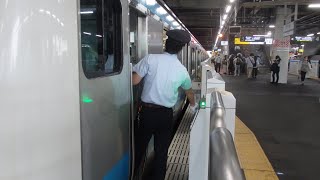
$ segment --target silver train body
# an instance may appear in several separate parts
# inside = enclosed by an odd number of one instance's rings
[[[109,180],[120,180],[129,179],[132,174],[133,147],[132,140],[133,123],[141,87],[131,87],[131,63],[135,65],[146,53],[163,53],[163,32],[167,29],[163,23],[126,0],[110,0],[106,1],[96,0],[2,0],[0,4],[0,84],[0,180]],[[206,59],[207,55],[200,45],[189,43],[180,54],[181,61],[187,68],[191,76],[196,76],[200,62]],[[181,93],[180,98],[174,109],[177,117],[185,102],[185,95]]]

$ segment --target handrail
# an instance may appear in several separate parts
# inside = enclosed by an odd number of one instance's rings
[[[240,165],[235,148],[232,136],[230,132],[226,127],[225,118],[225,110],[221,94],[218,92],[213,92],[211,95],[211,101],[210,124],[210,140],[209,163],[209,180],[245,180],[245,177]]]
[[[225,110],[221,94],[218,92],[216,91],[211,93],[211,102],[210,119],[210,132],[212,132],[215,128],[222,127],[226,127],[225,120],[224,121],[225,114]]]

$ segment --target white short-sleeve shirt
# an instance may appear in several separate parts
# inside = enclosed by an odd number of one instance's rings
[[[151,103],[163,106],[170,108],[174,106],[177,101],[178,97],[178,88],[180,87],[186,90],[191,89],[191,80],[187,70],[179,61],[176,54],[162,53],[164,54],[152,54],[148,55],[141,60],[138,64],[133,67],[133,71],[137,73],[140,77],[144,77],[144,85],[141,100],[146,103]]]

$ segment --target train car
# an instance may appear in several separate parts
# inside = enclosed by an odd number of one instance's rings
[[[17,180],[21,179],[28,180],[42,179],[53,180],[99,180],[123,180],[131,179],[134,175],[132,170],[134,146],[133,137],[134,121],[141,91],[141,87],[132,87],[131,76],[131,66],[138,62],[145,55],[149,53],[163,53],[164,31],[177,27],[164,21],[163,17],[152,12],[161,6],[167,15],[172,15],[180,28],[185,28],[177,18],[168,9],[163,7],[155,1],[148,5],[146,1],[142,2],[122,0],[70,0],[66,1],[46,0],[31,0],[25,1],[11,0],[0,2],[0,38],[2,42],[0,46],[0,94],[1,100],[0,107],[0,179]],[[201,61],[206,58],[205,52],[193,36],[193,41],[187,45],[181,53],[181,61],[187,68],[191,76],[196,79],[196,72]],[[175,107],[175,118],[180,113],[186,101],[185,95],[181,92],[179,101]]]

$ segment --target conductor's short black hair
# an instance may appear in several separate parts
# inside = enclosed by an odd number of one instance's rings
[[[172,39],[173,38],[168,38],[166,41],[165,47],[165,51],[171,54],[176,54],[181,51],[183,47],[184,47],[186,43],[179,42]]]

